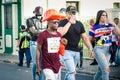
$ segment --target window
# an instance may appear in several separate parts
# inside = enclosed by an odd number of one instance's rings
[[[77,1],[67,1],[66,3],[66,7],[71,6],[69,5],[74,6],[76,7],[78,12],[79,12],[79,2]]]
[[[113,7],[116,8],[120,8],[120,3],[116,2],[117,3],[113,3]]]
[[[11,29],[12,27],[12,5],[8,5],[4,6],[4,20],[5,28],[7,29]]]

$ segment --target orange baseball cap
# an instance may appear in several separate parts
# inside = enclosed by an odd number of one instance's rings
[[[43,22],[46,21],[52,20],[56,19],[61,20],[66,18],[66,16],[60,14],[54,9],[50,9],[48,10],[44,13],[44,15],[42,20]]]

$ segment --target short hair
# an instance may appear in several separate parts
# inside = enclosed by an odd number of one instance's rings
[[[114,18],[114,20],[119,20],[119,18]]]
[[[68,6],[66,10],[66,12],[73,11],[77,11],[77,10],[75,6]]]
[[[61,8],[59,11],[59,12],[63,12],[61,11],[66,12],[66,9],[65,8]]]
[[[40,6],[39,6],[35,7],[35,8],[33,12],[34,13],[39,13],[39,9],[43,9],[42,10],[44,9]]]
[[[25,26],[26,25],[21,25],[20,29],[21,28],[22,29],[26,29]]]

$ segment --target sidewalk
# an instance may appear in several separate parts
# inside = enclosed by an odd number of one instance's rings
[[[87,58],[85,58],[83,62],[83,68],[85,69],[81,70],[77,69],[77,72],[80,73],[84,73],[90,75],[94,75],[97,69],[97,65],[91,65],[93,66],[88,65],[93,61]],[[18,62],[18,56],[17,55],[3,54],[0,53],[0,61],[7,62],[13,64],[19,63]],[[120,80],[120,75],[119,77],[120,73],[120,66],[118,67],[110,67],[111,71],[110,73],[110,77],[113,78]],[[65,67],[61,68],[64,70],[65,70]]]

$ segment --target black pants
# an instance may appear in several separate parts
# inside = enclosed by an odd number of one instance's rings
[[[24,49],[20,49],[19,52],[19,64],[23,65],[24,53],[26,55],[26,59],[27,65],[30,65],[31,60],[30,49],[31,48],[22,48]]]
[[[92,46],[94,49],[95,45],[95,41],[91,41]],[[94,59],[92,63],[95,63],[96,65],[97,62],[95,58]]]
[[[80,62],[79,60],[80,64],[79,62],[78,67],[82,67],[83,65],[83,47],[79,47],[80,57]]]
[[[116,54],[117,46],[116,42],[112,42],[112,50],[110,51],[111,55],[110,62],[112,62],[110,63],[115,62],[115,58]]]

